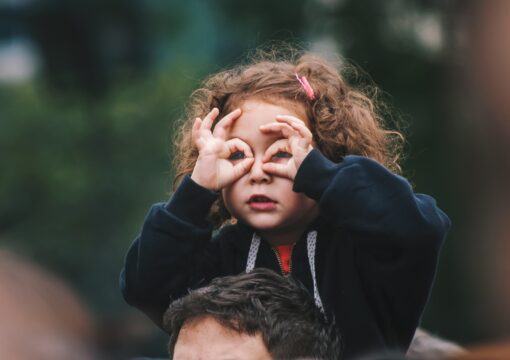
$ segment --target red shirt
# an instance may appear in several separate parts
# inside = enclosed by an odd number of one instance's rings
[[[281,269],[284,274],[284,275],[288,275],[291,271],[291,260],[292,250],[294,245],[293,244],[291,245],[282,245],[274,246],[273,248],[277,253],[279,257],[280,261]]]

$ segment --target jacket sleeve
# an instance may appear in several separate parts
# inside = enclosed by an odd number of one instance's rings
[[[433,198],[423,194],[415,194],[411,186],[406,179],[391,172],[377,162],[362,156],[348,156],[340,163],[332,163],[317,150],[313,150],[302,163],[294,182],[294,190],[305,194],[319,202],[321,214],[334,226],[344,229],[352,239],[355,261],[362,285],[382,333],[390,346],[405,348],[409,345],[429,296],[435,273],[439,251],[450,225],[450,221],[443,211],[438,208]]]
[[[138,308],[147,314],[155,323],[161,326],[162,316],[171,301],[186,294],[189,288],[200,285],[201,277],[205,274],[211,277],[215,277],[215,272],[218,268],[217,263],[218,257],[216,253],[219,247],[216,242],[211,241],[212,226],[206,219],[212,203],[217,199],[218,194],[195,184],[188,175],[183,181],[168,202],[156,204],[152,206],[144,222],[141,232],[131,245],[125,258],[125,263],[120,275],[120,287],[124,298],[129,304]]]

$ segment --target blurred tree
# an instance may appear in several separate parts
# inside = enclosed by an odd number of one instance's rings
[[[144,9],[139,2],[133,0],[125,1],[78,1],[49,0],[42,2],[29,2],[15,1],[0,5],[0,37],[7,41],[20,36],[28,37],[38,49],[42,65],[43,75],[54,89],[62,91],[74,91],[90,97],[100,97],[119,76],[136,75],[143,73],[147,66],[144,18]]]

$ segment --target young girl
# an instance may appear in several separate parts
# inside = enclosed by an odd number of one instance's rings
[[[396,133],[385,130],[372,102],[367,96],[349,86],[335,68],[317,57],[304,54],[291,60],[257,60],[211,76],[192,94],[187,116],[177,143],[177,177],[183,179],[168,202],[154,205],[149,211],[141,233],[129,249],[121,276],[121,287],[126,301],[144,311],[158,324],[171,301],[186,294],[189,289],[206,285],[213,277],[237,274],[258,267],[265,267],[296,278],[306,286],[328,318],[335,321],[342,339],[344,358],[383,348],[406,350],[418,325],[433,282],[439,250],[449,226],[449,220],[430,196],[414,193],[410,184],[396,173],[399,169],[393,138]]]

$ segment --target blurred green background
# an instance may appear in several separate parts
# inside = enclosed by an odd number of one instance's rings
[[[466,109],[459,105],[459,77],[466,63],[458,44],[458,18],[471,2],[346,0],[250,1],[113,1],[15,0],[0,2],[0,246],[46,267],[69,282],[96,317],[100,334],[114,329],[102,346],[128,355],[165,356],[165,337],[151,324],[124,303],[118,289],[118,275],[127,248],[136,235],[151,203],[165,200],[171,190],[171,140],[173,123],[181,116],[186,99],[205,75],[238,62],[249,50],[273,40],[285,40],[324,54],[338,54],[360,66],[384,92],[405,121],[408,145],[404,171],[419,192],[432,194],[455,223],[443,250],[435,289],[423,321],[425,329],[466,345],[500,336],[502,329],[480,321],[485,315],[475,295],[479,290],[468,252],[475,203],[464,196],[469,186],[469,160],[464,156],[473,128],[462,120]]]

